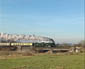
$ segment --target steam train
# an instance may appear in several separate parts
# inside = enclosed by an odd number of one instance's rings
[[[24,51],[29,50],[36,48],[35,49],[39,48],[37,49],[42,48],[48,48],[49,47],[50,48],[55,47],[55,43],[53,39],[45,37],[36,37],[36,38],[33,36],[32,35],[33,39],[32,40],[31,36],[29,40],[21,39],[15,41],[11,39],[7,40],[5,38],[1,40],[0,45],[0,51],[5,50],[3,51],[8,50],[14,51],[19,50],[26,50]],[[34,40],[34,38],[35,38],[35,39]]]
[[[43,42],[41,43],[29,43],[31,42],[27,43],[29,42],[24,43],[18,42],[11,42],[7,43],[0,43],[0,51],[5,50],[7,50],[16,51],[20,46],[23,51],[23,48],[26,50],[33,48],[48,48],[49,47],[50,48],[55,47],[55,43],[54,42],[48,43]]]

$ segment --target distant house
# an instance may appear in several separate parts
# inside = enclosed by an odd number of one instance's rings
[[[71,47],[71,50],[70,48],[69,52],[73,52],[78,53],[81,51],[81,48],[76,46],[77,47]]]

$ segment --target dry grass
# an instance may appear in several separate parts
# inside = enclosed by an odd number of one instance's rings
[[[28,57],[34,56],[34,53],[28,52],[23,52],[19,53],[21,52],[8,51],[0,51],[0,59],[7,59],[14,58],[12,59],[17,58],[21,58],[29,56]]]

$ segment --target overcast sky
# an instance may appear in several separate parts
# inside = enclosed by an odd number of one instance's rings
[[[53,38],[58,42],[77,42],[81,40],[83,40],[84,36],[84,0],[0,0],[0,32],[9,33],[27,34],[33,34],[37,35],[50,37]]]

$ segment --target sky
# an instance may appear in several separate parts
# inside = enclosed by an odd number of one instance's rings
[[[80,41],[84,39],[84,0],[0,0],[0,32],[8,33],[13,34],[17,33],[18,34],[34,34],[38,36],[46,36],[52,38],[57,42],[70,42],[75,43]]]

